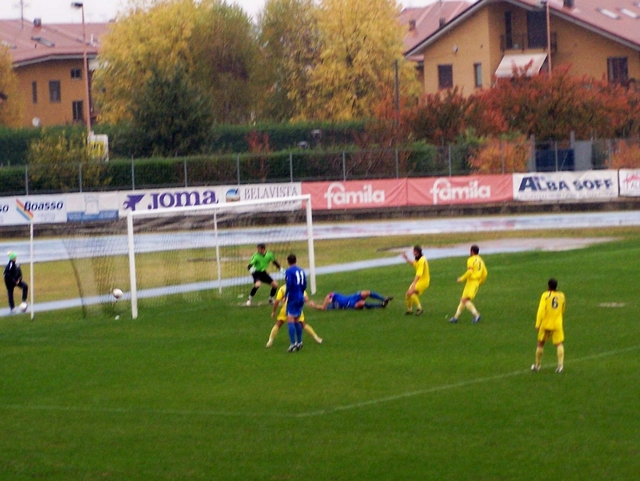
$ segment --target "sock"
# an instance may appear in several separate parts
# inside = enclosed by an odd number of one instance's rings
[[[253,287],[250,293],[249,297],[254,297],[258,289],[257,287]]]
[[[478,316],[478,312],[476,308],[472,302],[468,300],[465,307],[476,317]]]
[[[300,343],[302,342],[303,327],[301,323],[300,322],[296,322],[294,323],[295,327],[295,331],[297,342]]]
[[[378,293],[373,291],[370,291],[370,296],[371,298],[379,300],[384,301],[385,298]]]
[[[463,310],[465,305],[461,302],[460,302],[457,309],[455,315],[453,316],[457,319],[460,315],[462,311]]]
[[[269,341],[273,341],[277,335],[279,331],[279,327],[278,324],[275,324],[272,329],[269,336]]]
[[[385,307],[381,304],[375,303],[365,303],[364,306],[367,309],[376,308],[380,308]]]
[[[564,348],[563,344],[559,344],[557,347],[558,366],[563,366],[564,360]]]
[[[277,288],[272,287],[270,293],[270,297],[275,297],[277,290]]]
[[[293,322],[289,322],[287,324],[290,341],[291,345],[296,343],[296,331],[295,324],[297,324]]]
[[[535,362],[536,366],[540,366],[541,365],[541,361],[544,349],[544,348],[539,346],[536,350],[536,360]]]
[[[418,310],[422,310],[422,307],[418,295],[414,293],[415,294],[412,294],[410,298],[412,303],[415,304]]]
[[[309,325],[305,323],[303,325],[304,332],[305,331],[315,339],[319,338],[313,328]]]

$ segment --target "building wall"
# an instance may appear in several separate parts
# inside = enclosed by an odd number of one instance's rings
[[[473,64],[482,63],[483,88],[491,87],[493,76],[504,54],[501,50],[501,36],[505,34],[505,11],[512,11],[512,31],[515,36],[523,35],[527,46],[527,21],[526,10],[504,2],[488,5],[477,12],[469,19],[439,39],[424,50],[424,91],[428,94],[438,92],[438,65],[451,64],[453,68],[453,81],[467,96],[475,91]],[[586,76],[598,79],[607,78],[607,58],[612,57],[628,57],[629,78],[640,82],[640,53],[598,34],[551,15],[550,20],[550,31],[557,35],[557,51],[552,54],[552,70],[562,66],[570,66],[570,74],[577,76]],[[524,53],[546,53],[546,48],[540,49],[527,49]],[[507,51],[512,54],[521,53],[520,49]]]
[[[23,118],[21,124],[26,127],[31,126],[34,118],[39,118],[42,126],[62,125],[74,123],[72,105],[73,101],[81,101],[86,102],[84,75],[82,60],[59,60],[43,62],[15,69],[19,84],[19,91],[22,96],[23,106]],[[50,102],[49,81],[60,80],[60,102]],[[71,69],[81,69],[81,79],[71,79]],[[37,87],[37,103],[34,104],[32,96],[32,84],[35,80]]]

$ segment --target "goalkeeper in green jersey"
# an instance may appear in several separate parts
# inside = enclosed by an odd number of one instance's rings
[[[272,305],[278,286],[277,282],[267,273],[267,269],[272,262],[278,269],[282,270],[281,266],[275,258],[272,252],[266,250],[266,246],[263,242],[257,245],[257,251],[252,257],[247,267],[253,278],[254,284],[246,303],[247,306],[251,306],[253,298],[263,282],[271,286],[269,301]]]

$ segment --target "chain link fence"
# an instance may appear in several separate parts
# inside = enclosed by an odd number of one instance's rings
[[[640,145],[638,140],[612,140],[536,142],[532,139],[521,143],[499,141],[476,145],[419,146],[408,149],[382,149],[330,151],[302,150],[286,153],[238,154],[177,158],[145,159],[114,159],[108,162],[89,164],[74,163],[49,167],[16,166],[0,168],[0,195],[28,195],[67,192],[80,192],[243,184],[312,181],[341,181],[371,179],[468,175],[472,173],[491,174],[506,174],[520,172],[543,172],[603,169],[640,166]]]

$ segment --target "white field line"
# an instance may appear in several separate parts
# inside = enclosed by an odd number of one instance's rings
[[[123,408],[105,408],[90,406],[47,406],[10,404],[6,405],[0,405],[1,410],[29,411],[73,412],[127,414],[149,414],[187,416],[232,417],[247,417],[258,418],[262,417],[301,418],[317,417],[339,412],[353,410],[426,394],[433,393],[501,380],[507,378],[525,374],[538,375],[528,369],[448,384],[433,387],[346,405],[338,406],[319,410],[300,413],[264,412],[235,412],[210,410]],[[635,345],[627,348],[609,351],[568,360],[564,364],[573,364],[634,351],[640,349],[640,345]],[[552,365],[546,369],[550,369],[556,367]],[[567,372],[558,376],[567,376]]]

